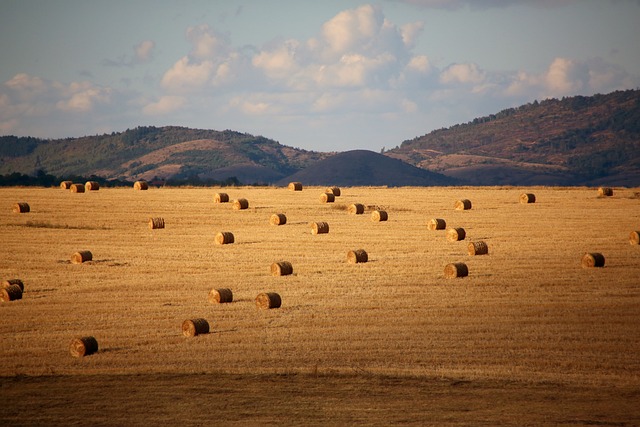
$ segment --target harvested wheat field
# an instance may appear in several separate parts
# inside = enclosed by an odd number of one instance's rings
[[[630,245],[629,234],[640,227],[640,197],[637,189],[615,188],[612,197],[598,197],[596,189],[533,187],[341,188],[340,198],[330,205],[317,203],[323,187],[305,186],[303,192],[279,188],[224,188],[231,199],[250,199],[250,208],[242,210],[212,201],[219,188],[104,189],[78,194],[56,188],[0,188],[0,280],[21,279],[25,289],[21,299],[0,302],[0,396],[5,403],[0,415],[1,425],[146,425],[155,423],[189,425],[345,425],[349,424],[486,425],[640,425],[640,245]],[[70,356],[69,343],[85,336],[96,337],[98,352],[82,357]],[[444,218],[448,227],[465,228],[464,240],[448,241],[445,230],[429,230],[431,218]],[[209,322],[209,333],[183,336],[182,322],[201,318]],[[266,310],[256,307],[256,295],[271,292],[281,295],[281,307]],[[233,302],[213,305],[207,297],[212,288],[230,288]],[[600,253],[607,259],[603,267],[584,268],[580,262],[585,253]],[[292,275],[272,276],[270,266],[277,260],[287,260],[295,267]],[[469,276],[449,278],[442,271],[451,263],[466,263]],[[355,248],[366,248],[368,263],[348,263],[344,254]],[[487,255],[469,256],[468,243],[482,240],[491,248]],[[332,226],[329,234],[312,234],[309,223],[325,221]],[[215,244],[219,230],[233,230],[234,244]],[[163,217],[171,227],[151,230],[147,223],[152,216]],[[70,261],[73,253],[90,250],[92,259],[76,265]],[[286,215],[286,224],[274,228],[268,221],[275,211]],[[348,205],[363,203],[369,215],[349,215]],[[15,214],[11,209],[17,200],[29,203],[30,213]],[[474,201],[471,210],[455,210],[454,202],[463,198]],[[388,212],[388,222],[370,221],[374,210]],[[518,196],[524,192],[535,193],[535,203],[521,204]]]

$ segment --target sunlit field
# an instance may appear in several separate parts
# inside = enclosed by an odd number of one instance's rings
[[[325,187],[304,187],[303,191],[272,188],[220,188],[102,189],[79,194],[57,188],[0,188],[0,281],[18,278],[25,283],[21,300],[0,302],[0,396],[5,403],[0,424],[144,424],[169,420],[183,424],[385,424],[396,423],[447,425],[639,425],[640,416],[640,245],[630,245],[629,233],[640,230],[640,189],[616,188],[612,197],[601,197],[595,188],[509,187],[343,188],[333,204],[319,202]],[[99,343],[98,353],[80,358],[70,356],[71,339],[93,335]],[[444,218],[448,227],[463,227],[467,235],[463,241],[448,241],[445,230],[429,230],[427,224],[431,218]],[[210,333],[185,338],[180,327],[185,319],[206,318]],[[257,294],[276,291],[282,299],[281,308],[265,310],[256,307]],[[248,210],[234,210],[231,203],[213,203],[217,192],[249,200]],[[603,268],[583,268],[580,261],[586,252],[602,253],[606,261]],[[211,304],[207,294],[217,288],[232,289],[233,303]],[[468,266],[468,277],[445,278],[445,265],[460,261]],[[291,276],[271,276],[271,264],[288,260],[294,268]],[[362,248],[369,254],[367,263],[347,263],[347,252]],[[467,245],[478,240],[486,242],[489,254],[469,256]],[[75,265],[70,256],[81,250],[91,250],[93,260]],[[329,234],[312,234],[310,222],[327,221]],[[216,244],[217,232],[234,234],[234,244]],[[371,221],[375,208],[389,213],[387,222]],[[463,198],[473,202],[470,210],[454,210],[454,203]],[[150,229],[150,217],[163,217],[165,229]],[[270,225],[273,213],[286,214],[286,225]],[[367,207],[361,216],[347,213],[352,202]],[[27,201],[29,213],[13,213],[13,204]],[[521,193],[535,193],[536,203],[521,204]]]

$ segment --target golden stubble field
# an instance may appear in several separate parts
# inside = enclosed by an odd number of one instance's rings
[[[324,187],[306,187],[300,193],[281,188],[243,188],[105,189],[79,194],[56,188],[0,188],[0,280],[19,278],[26,284],[22,300],[0,303],[0,398],[9,403],[0,414],[1,424],[144,424],[169,420],[183,424],[388,424],[637,425],[640,419],[640,246],[629,244],[629,232],[640,229],[639,189],[615,188],[613,197],[599,197],[593,188],[508,187],[344,188],[335,203],[319,203]],[[68,354],[71,338],[92,334],[99,342],[99,353],[79,359]],[[448,242],[443,231],[426,229],[430,218],[445,218],[448,227],[463,227],[467,235],[464,241]],[[190,338],[182,336],[181,322],[198,316],[209,320],[211,333]],[[280,309],[259,310],[254,299],[260,292],[278,292],[283,299]],[[249,200],[249,209],[238,211],[212,200],[219,191]],[[232,288],[234,303],[212,305],[206,298],[212,288]],[[605,268],[584,269],[580,262],[584,252],[601,252],[606,258]],[[443,273],[446,263],[466,262],[470,276],[448,280]],[[294,275],[271,276],[270,265],[280,260],[292,262]],[[489,255],[468,256],[467,243],[481,239],[488,244]],[[369,263],[347,264],[348,250],[366,249]],[[90,249],[94,260],[80,265],[70,263],[72,253]],[[328,221],[330,233],[313,236],[309,222]],[[219,231],[232,231],[236,242],[225,246],[214,243]],[[371,208],[387,210],[389,221],[371,222]],[[368,207],[363,215],[348,215],[346,206],[358,202]],[[472,210],[454,211],[454,201],[464,198],[472,200]],[[148,225],[149,217],[164,217],[166,229],[152,230]],[[11,208],[15,202],[29,202],[31,213],[16,214]],[[536,193],[536,204],[519,204],[521,192]],[[286,225],[269,225],[273,213],[286,213]]]

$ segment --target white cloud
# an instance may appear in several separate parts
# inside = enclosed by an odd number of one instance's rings
[[[477,64],[471,63],[465,63],[461,64],[453,64],[443,70],[440,76],[440,81],[444,84],[454,84],[458,83],[467,84],[480,84],[485,80],[486,76],[485,72],[480,69]]]
[[[175,111],[180,109],[184,106],[186,102],[186,98],[179,96],[172,96],[162,96],[158,101],[150,103],[144,106],[142,110],[144,114],[153,116],[156,115],[164,115]]]
[[[197,91],[201,90],[210,80],[214,69],[214,65],[211,61],[195,62],[191,62],[189,58],[185,56],[176,62],[170,69],[166,71],[162,78],[161,83],[162,87],[173,93],[183,93]]]

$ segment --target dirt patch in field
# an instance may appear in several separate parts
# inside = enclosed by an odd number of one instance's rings
[[[8,403],[0,413],[0,424],[5,425],[150,425],[154,424],[209,425],[345,425],[354,424],[377,425],[401,424],[422,425],[594,425],[627,426],[640,424],[640,411],[635,404],[640,397],[640,389],[574,387],[556,384],[485,381],[460,381],[445,379],[359,375],[300,375],[157,374],[153,375],[105,375],[29,377],[22,376],[0,378],[0,390],[3,401]]]

